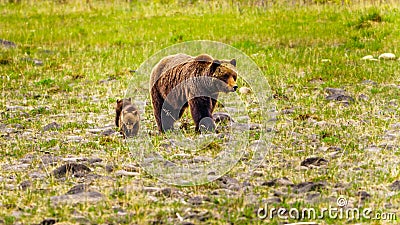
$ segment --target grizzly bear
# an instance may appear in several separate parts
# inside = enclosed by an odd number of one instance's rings
[[[117,104],[115,108],[116,111],[115,124],[118,127],[125,138],[134,136],[138,134],[139,128],[139,123],[140,119],[138,110],[135,105],[131,103],[131,98],[127,98],[129,99],[125,99],[117,100]]]
[[[203,130],[210,131],[215,130],[215,124],[213,120],[212,113],[216,105],[219,92],[234,92],[238,87],[236,83],[237,76],[235,59],[229,60],[217,60],[208,55],[204,54],[194,57],[184,54],[177,54],[163,58],[153,69],[151,73],[150,90],[154,114],[159,131],[162,132],[173,129],[174,122],[181,118],[187,107],[190,108],[191,115],[195,125],[195,130],[198,132]]]

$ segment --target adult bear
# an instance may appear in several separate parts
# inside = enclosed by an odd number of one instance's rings
[[[197,132],[204,129],[210,131],[215,130],[215,124],[212,118],[212,113],[215,107],[219,92],[234,92],[238,87],[236,83],[237,75],[235,58],[229,61],[213,59],[211,56],[204,54],[194,57],[184,54],[176,54],[164,58],[152,69],[150,84],[150,89],[154,113],[157,125],[160,132],[164,132],[173,128],[174,122],[180,118],[188,106],[190,107],[191,115],[196,127]]]

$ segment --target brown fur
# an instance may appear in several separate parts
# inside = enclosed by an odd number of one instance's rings
[[[194,57],[183,54],[178,54],[163,58],[154,68],[151,75],[150,87],[154,113],[159,131],[162,132],[173,128],[174,122],[180,118],[189,105],[192,117],[196,126],[196,131],[199,131],[202,125],[208,130],[215,130],[215,124],[212,119],[212,113],[215,107],[219,92],[231,92],[236,91],[237,87],[236,82],[237,76],[235,60],[227,61],[214,59],[210,56],[205,54]]]
[[[131,103],[131,98],[127,98],[129,99],[125,99],[117,100],[116,111],[116,115],[115,122],[116,126],[120,128],[120,132],[124,135],[125,138],[128,137],[136,136],[139,130],[139,124],[140,118],[138,110],[135,105]]]

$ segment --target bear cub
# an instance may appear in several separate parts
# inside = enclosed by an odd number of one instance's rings
[[[139,120],[140,122],[139,112],[136,106],[131,102],[131,98],[126,98],[128,99],[123,99],[117,100],[117,103],[115,108],[116,112],[115,123],[116,127],[119,127],[121,133],[123,134],[124,138],[132,137],[137,135],[139,130]]]
[[[236,83],[237,78],[236,63],[236,59],[228,60],[222,60],[214,59],[206,53],[195,57],[184,54],[177,54],[165,57],[154,67],[151,74],[150,91],[155,119],[160,132],[164,132],[173,128],[174,122],[182,117],[185,110],[189,107],[196,131],[214,131],[216,126],[212,115],[217,102],[219,92],[235,92],[238,87]]]

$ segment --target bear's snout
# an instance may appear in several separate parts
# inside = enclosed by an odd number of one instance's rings
[[[238,88],[238,86],[236,85],[234,86],[233,87],[233,92],[235,92]]]

